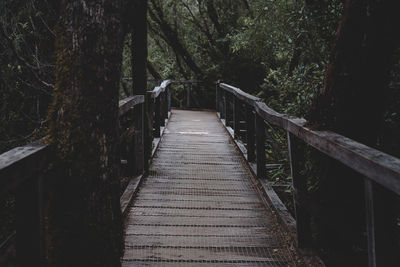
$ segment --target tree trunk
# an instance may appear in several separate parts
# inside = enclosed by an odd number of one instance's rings
[[[132,37],[132,45],[131,49],[132,53],[132,72],[133,90],[133,94],[144,95],[146,99],[145,101],[144,138],[144,156],[145,160],[144,167],[146,171],[149,167],[148,164],[151,156],[152,146],[152,123],[149,118],[149,104],[151,100],[146,93],[147,89],[147,57],[148,53],[147,48],[147,16],[148,4],[147,0],[135,0],[133,3],[133,17],[132,24],[133,28]]]
[[[336,43],[332,51],[330,61],[325,74],[324,88],[321,95],[316,99],[310,113],[310,121],[314,126],[334,131],[372,147],[377,147],[377,139],[385,108],[385,96],[387,91],[389,70],[392,64],[391,59],[395,49],[399,43],[398,30],[399,20],[396,12],[399,8],[399,1],[393,0],[380,1],[346,0],[341,23],[337,32]],[[318,235],[321,236],[320,243],[324,250],[328,252],[332,266],[341,266],[346,264],[354,266],[366,265],[366,247],[365,234],[360,226],[365,225],[363,181],[363,177],[333,160],[321,156],[324,167],[320,167],[324,173],[320,180],[320,200],[332,209],[321,215],[325,221],[340,222],[341,226],[335,227],[335,231],[317,222]],[[382,228],[380,221],[376,221],[376,232],[377,260],[378,266],[398,266],[393,264],[397,256],[395,250],[395,227],[396,219],[393,215],[388,200],[383,200],[382,190],[377,190],[375,194],[377,207],[377,211],[385,210],[385,216],[393,216],[385,219],[386,225]],[[385,227],[387,234],[381,235]]]
[[[62,16],[57,27],[56,46],[56,86],[53,103],[49,110],[50,125],[49,130],[50,140],[57,149],[57,160],[53,170],[50,200],[48,266],[119,266],[123,248],[122,237],[122,219],[119,200],[120,193],[119,170],[120,161],[119,150],[118,91],[120,76],[122,49],[121,14],[121,1],[108,0],[76,1],[61,1],[60,6]]]

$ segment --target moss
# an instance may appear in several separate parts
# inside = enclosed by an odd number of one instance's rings
[[[77,8],[75,16],[82,20],[74,29],[77,36],[73,36],[68,21],[60,22],[57,28],[56,49],[56,87],[54,91],[53,101],[48,112],[49,125],[48,129],[49,141],[56,147],[56,159],[51,171],[49,217],[49,242],[47,250],[49,266],[119,266],[123,250],[122,219],[119,203],[120,184],[119,179],[118,92],[119,70],[122,49],[112,36],[103,39],[98,31],[103,30],[98,24],[91,25],[85,16],[79,17],[80,9],[74,6],[69,8]],[[119,33],[109,29],[104,35]],[[71,41],[78,37],[73,48]]]

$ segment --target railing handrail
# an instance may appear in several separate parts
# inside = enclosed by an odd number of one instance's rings
[[[33,174],[39,171],[46,166],[49,157],[47,157],[50,150],[50,145],[37,141],[27,145],[14,148],[0,155],[0,197],[15,189],[29,179],[31,179]]]
[[[243,91],[239,88],[223,83],[219,83],[220,88],[221,88],[234,95],[241,100],[252,106],[254,106],[257,101],[261,101],[261,99],[245,92]]]
[[[41,139],[24,146],[20,146],[12,149],[0,155],[0,196],[5,194],[16,188],[30,178],[41,169],[46,167],[47,160],[51,145],[45,144],[43,139]],[[119,103],[119,116],[123,115],[133,107],[144,102],[144,95],[136,95],[120,100]]]
[[[305,119],[295,117],[279,113],[269,107],[258,98],[248,94],[238,88],[222,83],[218,83],[220,88],[234,95],[239,99],[254,107],[256,113],[265,120],[274,125],[284,129],[325,154],[339,161],[354,170],[399,195],[400,195],[400,159],[373,148],[367,146],[344,136],[330,131],[316,131],[304,126],[307,123]]]
[[[139,104],[144,103],[145,100],[144,95],[133,95],[135,96],[128,97],[123,99],[119,101],[119,116],[125,115],[124,114],[135,106]]]
[[[158,97],[160,93],[164,92],[167,88],[172,82],[171,80],[164,80],[161,84],[161,85],[154,88],[154,89],[148,92],[151,93],[151,97],[153,98],[157,98]]]

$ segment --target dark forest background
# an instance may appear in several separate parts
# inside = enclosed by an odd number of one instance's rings
[[[147,78],[155,80],[171,79],[204,81],[204,85],[193,85],[193,94],[199,103],[215,103],[213,96],[216,81],[220,80],[261,98],[272,108],[280,112],[306,118],[313,129],[329,129],[400,158],[400,37],[397,1],[323,0],[157,0],[139,1],[135,2],[147,2],[147,38],[148,45]],[[15,1],[3,0],[0,4],[0,153],[40,138],[47,134],[51,118],[49,107],[53,101],[54,90],[57,86],[56,67],[60,44],[60,17],[66,17],[65,1],[32,0],[26,1]],[[133,71],[132,54],[135,50],[132,16],[138,8],[129,1],[118,1],[121,5],[121,30],[120,34],[121,70],[119,89],[120,98],[133,94],[131,80]],[[340,176],[340,172],[327,174],[323,166],[331,164],[309,149],[304,165],[305,172],[309,177],[308,190],[322,197],[329,190],[321,177]],[[269,173],[275,181],[285,186],[281,196],[288,192],[286,204],[290,206],[290,177],[287,167]],[[0,229],[0,240],[5,237],[12,218],[7,210],[13,208],[13,198],[2,200],[1,218],[4,229]],[[175,85],[174,90],[177,104],[184,97],[184,86]],[[286,146],[285,133],[273,132],[280,146]],[[269,162],[274,163],[282,161],[272,150],[267,150]],[[326,246],[320,237],[315,236],[316,245],[322,247]],[[351,190],[358,184],[349,184],[349,194],[361,194]],[[365,251],[365,246],[350,248],[356,251]],[[158,84],[149,81],[147,90]]]

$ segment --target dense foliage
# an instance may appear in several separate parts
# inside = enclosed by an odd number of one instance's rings
[[[332,55],[338,40],[338,27],[343,18],[344,1],[336,0],[148,0],[148,57],[147,61],[148,77],[156,80],[165,79],[198,79],[206,82],[204,86],[195,86],[193,91],[199,102],[208,107],[214,105],[214,82],[220,79],[260,97],[270,106],[280,112],[312,119],[314,128],[330,128],[329,122],[321,126],[321,117],[314,109],[326,110],[315,104],[326,87],[327,67],[335,59]],[[6,1],[0,2],[0,87],[1,91],[0,120],[0,153],[43,136],[42,128],[46,125],[47,108],[53,95],[55,63],[54,46],[59,18],[58,1]],[[400,58],[399,41],[391,58],[391,63],[384,66],[389,70],[379,98],[379,122],[368,125],[375,132],[374,141],[367,144],[394,155],[400,157]],[[291,191],[291,180],[288,162],[286,133],[272,127],[268,129],[267,154],[268,164],[280,164],[278,168],[269,170],[269,176],[277,187],[283,188],[281,196]],[[308,176],[307,191],[322,199],[327,190],[324,181],[331,163],[310,148],[305,148],[303,175]],[[132,72],[132,38],[130,25],[124,25],[124,47],[122,57],[120,96],[124,97],[132,93],[130,80]],[[346,90],[342,96],[356,109],[363,91],[362,87],[357,91]],[[372,13],[380,2],[393,3],[388,1],[372,1],[366,10]],[[183,86],[177,90],[175,103],[182,102]],[[318,246],[322,246],[321,241],[319,229],[315,226],[315,239]],[[7,199],[4,205],[13,206],[13,200]],[[288,206],[292,202],[291,196],[286,194]],[[363,1],[355,1],[363,11]],[[365,251],[365,247],[355,247],[354,250]],[[338,104],[331,100],[326,106]],[[341,75],[346,76],[346,65]],[[388,31],[388,37],[397,38]],[[148,89],[157,83],[150,83]],[[372,50],[371,54],[380,55]],[[325,170],[319,166],[328,166]],[[124,6],[129,7],[128,0]]]

